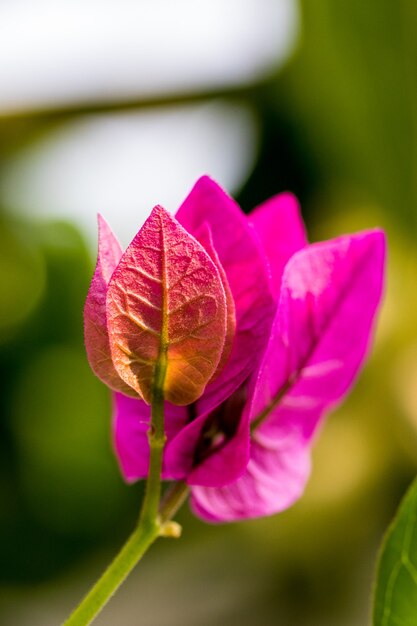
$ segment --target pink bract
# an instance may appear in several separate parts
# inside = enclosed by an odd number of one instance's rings
[[[122,392],[128,395],[137,395],[119,376],[113,364],[107,327],[107,319],[106,300],[108,284],[113,273],[119,262],[122,255],[122,249],[104,219],[98,215],[99,236],[98,257],[96,267],[87,297],[84,310],[84,329],[86,350],[90,365],[95,374],[107,385],[113,390]]]
[[[203,176],[196,184],[174,218],[166,218],[168,226],[196,247],[216,285],[213,291],[220,299],[216,336],[222,334],[221,346],[209,332],[204,338],[213,353],[205,380],[188,407],[165,403],[166,444],[162,474],[165,479],[185,480],[191,487],[193,511],[207,521],[228,521],[273,514],[291,505],[301,494],[309,475],[312,438],[323,416],[341,400],[353,383],[366,356],[383,287],[385,239],[381,231],[368,231],[309,246],[296,199],[289,192],[273,197],[246,217],[235,202],[212,180]],[[108,226],[101,220],[98,263],[85,308],[87,354],[94,372],[116,392],[114,406],[114,440],[116,453],[125,479],[130,482],[147,476],[149,459],[147,434],[151,407],[132,393],[132,379],[120,368],[114,347],[114,311],[109,304],[108,284],[133,285],[141,298],[143,291],[125,277],[132,265],[146,271],[150,260],[141,243],[143,228],[123,255]],[[143,347],[131,328],[124,329],[116,331],[118,344],[123,343],[125,331],[137,353]],[[181,251],[175,260],[176,272],[181,265]]]
[[[252,428],[250,459],[244,474],[235,482],[220,488],[194,487],[192,505],[196,513],[211,521],[227,521],[273,514],[290,506],[301,494],[309,475],[311,440],[324,414],[338,403],[351,386],[368,350],[374,317],[381,297],[385,249],[384,234],[379,231],[371,231],[310,246],[295,254],[287,264],[283,275],[280,298],[267,349],[257,373],[247,405]]]
[[[164,358],[167,362],[164,383],[164,398],[177,405],[187,405],[197,400],[216,371],[224,349],[227,326],[227,309],[225,292],[218,268],[198,241],[182,228],[180,224],[162,208],[157,206],[123,254],[109,281],[106,300],[107,326],[113,364],[121,379],[134,390],[149,404],[152,396],[152,387],[159,358]]]

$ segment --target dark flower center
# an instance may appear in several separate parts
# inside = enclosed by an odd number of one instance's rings
[[[212,454],[219,451],[236,433],[247,397],[247,385],[245,381],[228,399],[211,412],[206,421],[194,454],[194,467],[199,464]],[[195,418],[195,406],[191,405],[189,408],[190,412],[190,421]]]

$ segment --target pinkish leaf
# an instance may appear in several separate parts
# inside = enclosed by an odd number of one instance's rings
[[[373,323],[382,293],[384,269],[385,241],[382,231],[370,231],[311,246],[295,254],[285,268],[280,301],[269,344],[257,377],[250,403],[250,415],[254,429],[251,451],[251,460],[245,473],[238,481],[219,490],[193,487],[194,507],[204,518],[228,520],[270,514],[282,510],[301,494],[308,476],[308,452],[311,439],[324,412],[339,402],[352,384],[365,357],[371,336]]]
[[[293,194],[286,192],[273,197],[256,208],[249,214],[248,219],[253,225],[262,243],[271,267],[273,284],[275,295],[278,296],[281,285],[282,273],[287,262],[293,254],[307,245],[307,238],[304,225],[302,220],[298,201]]]
[[[113,362],[121,378],[143,396],[146,402],[151,403],[156,365],[166,358],[167,364],[163,390],[165,399],[175,404],[184,405],[193,402],[202,394],[207,383],[215,372],[223,350],[226,330],[226,303],[224,291],[218,270],[199,242],[183,229],[178,222],[161,207],[155,207],[151,214],[122,257],[109,283],[107,298],[107,312],[109,333]]]
[[[111,355],[107,326],[106,302],[107,287],[114,270],[123,254],[119,244],[108,225],[101,215],[98,215],[99,237],[98,259],[84,308],[84,330],[86,351],[91,368],[99,379],[113,389],[128,395],[137,396],[136,392],[123,381],[114,368]]]
[[[268,339],[275,308],[271,287],[269,267],[258,237],[237,204],[210,178],[205,176],[200,178],[180,208],[176,217],[186,229],[198,238],[203,224],[207,222],[211,230],[214,247],[228,280],[235,304],[236,312],[236,334],[229,360],[220,375],[208,385],[203,396],[198,404],[198,414],[206,413],[213,409],[234,392],[250,374],[264,350]]]

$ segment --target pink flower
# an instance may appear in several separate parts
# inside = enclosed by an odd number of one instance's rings
[[[177,213],[176,220],[202,245],[217,268],[222,282],[226,314],[223,349],[218,357],[216,370],[197,399],[184,407],[165,402],[166,446],[164,456],[163,478],[185,480],[191,487],[193,509],[198,516],[211,521],[227,521],[273,514],[291,505],[302,493],[310,472],[310,450],[313,436],[324,414],[341,400],[353,383],[366,354],[383,286],[385,240],[382,231],[369,231],[317,244],[308,245],[297,202],[291,194],[278,195],[256,209],[249,217],[209,178],[203,177],[197,183]],[[143,400],[133,397],[132,390],[113,368],[103,376],[99,358],[92,366],[96,373],[115,391],[114,437],[116,452],[126,481],[147,477],[149,452],[146,434],[149,425],[150,408]],[[101,221],[99,260],[86,306],[86,343],[90,358],[97,345],[106,355],[110,321],[106,316],[107,286],[114,271],[120,272],[122,253],[107,225]]]

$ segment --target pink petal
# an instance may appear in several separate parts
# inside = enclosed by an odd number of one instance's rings
[[[129,398],[116,392],[114,399],[113,433],[115,450],[123,476],[127,482],[133,482],[139,479],[147,477],[149,468],[149,446],[147,434],[150,421],[150,406],[140,399]],[[187,408],[165,403],[165,429],[168,442],[176,435],[187,422]],[[167,469],[164,461],[162,473],[162,479],[169,479],[173,477]]]
[[[305,247],[308,243],[305,228],[300,213],[299,203],[293,194],[286,192],[273,197],[256,208],[249,214],[248,219],[253,225],[262,243],[271,267],[273,284],[275,295],[278,296],[281,285],[282,273],[287,262],[295,252]]]
[[[373,323],[382,293],[384,272],[385,238],[381,231],[370,231],[313,245],[295,254],[285,267],[280,301],[269,344],[261,366],[253,399],[252,413],[253,419],[280,395],[280,402],[262,426],[262,430],[276,422],[287,423],[281,416],[289,414],[292,425],[296,421],[309,439],[324,407],[333,404],[343,396],[351,385],[364,358],[369,344]]]
[[[166,452],[166,462],[170,472],[175,479],[185,479],[189,485],[202,485],[212,487],[220,487],[237,479],[245,470],[249,457],[249,416],[248,411],[241,412],[245,401],[235,400],[236,396],[233,397],[211,415],[204,414],[199,416],[181,430],[168,446]],[[201,448],[205,443],[204,435],[215,424],[216,440],[209,440],[205,447]],[[221,429],[222,424],[215,415],[221,411],[223,412],[222,416],[226,421],[223,433]]]
[[[226,329],[225,340],[222,354],[215,373],[214,374],[212,380],[222,371],[230,356],[235,335],[236,329],[236,314],[234,300],[227,278],[226,274],[221,264],[214,246],[210,227],[206,222],[199,233],[198,239],[218,269],[225,293],[227,310]]]
[[[242,477],[235,482],[222,488],[192,487],[192,495],[191,506],[196,515],[210,522],[222,522],[259,517],[276,513],[287,508],[300,497],[310,472],[309,450],[295,441],[279,441],[266,444],[254,440],[251,447],[251,457],[246,470]]]
[[[379,231],[369,231],[314,245],[294,255],[285,269],[278,317],[279,333],[285,352],[286,369],[294,383],[281,406],[294,412],[293,403],[306,407],[307,411],[321,404],[325,407],[338,401],[349,389],[365,357],[370,341],[374,319],[380,302],[383,286],[385,254],[385,235]],[[272,341],[265,362],[274,358]]]
[[[267,261],[258,238],[237,204],[211,179],[204,175],[196,184],[180,208],[176,216],[180,223],[190,232],[198,238],[202,226],[206,221],[211,229],[215,249],[226,274],[234,299],[236,310],[236,333],[229,361],[221,374],[207,386],[204,395],[198,403],[198,414],[207,413],[218,405],[243,383],[254,368],[267,343],[275,307],[271,289],[271,283]]]
[[[285,267],[280,303],[269,342],[250,401],[250,413],[253,426],[258,425],[254,433],[248,470],[240,480],[219,490],[205,490],[199,487],[193,489],[193,504],[195,511],[206,519],[229,520],[274,513],[289,505],[301,494],[308,476],[308,452],[310,441],[324,412],[330,409],[342,398],[354,381],[368,349],[374,320],[382,294],[384,273],[385,239],[381,231],[370,231],[311,246],[295,254]],[[259,417],[269,408],[268,413],[259,425]]]
[[[163,387],[164,397],[174,404],[185,405],[194,402],[203,392],[206,385],[216,371],[223,349],[226,331],[226,298],[218,270],[200,243],[193,237],[169,214],[161,207],[156,207],[123,255],[109,282],[107,297],[107,309],[109,336],[113,362],[119,375],[150,404],[156,368],[162,357],[167,363]]]
[[[122,251],[119,244],[108,225],[101,215],[98,215],[99,235],[99,246],[97,263],[85,304],[84,313],[84,330],[86,351],[90,366],[98,378],[111,388],[133,396],[138,394],[121,379],[115,369],[112,361],[107,327],[106,300],[107,288],[111,277],[122,256]]]

